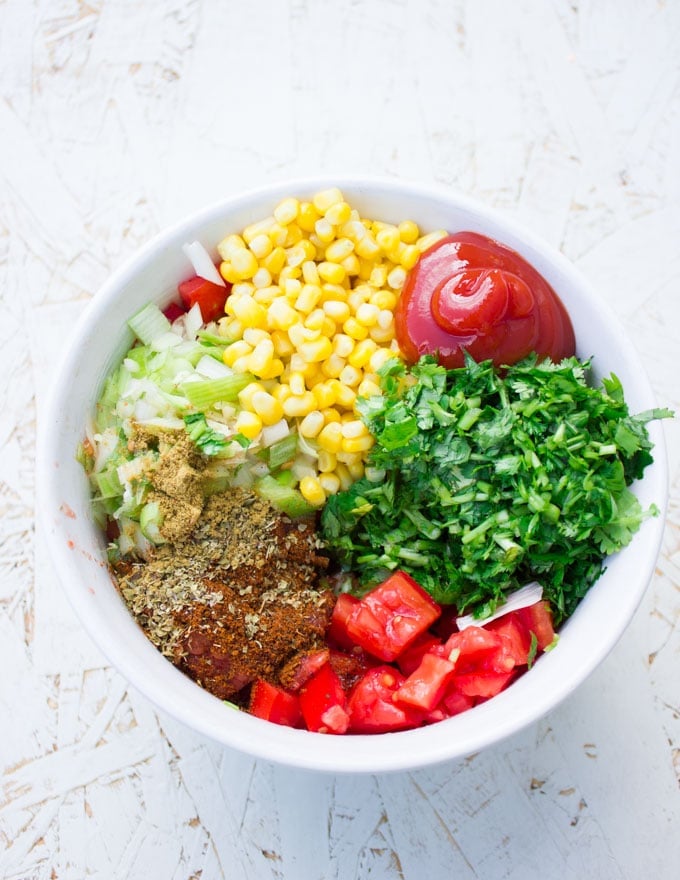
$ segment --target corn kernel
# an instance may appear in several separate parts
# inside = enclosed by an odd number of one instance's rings
[[[422,236],[417,240],[416,245],[420,251],[422,253],[447,235],[446,230],[437,230]]]
[[[336,405],[349,410],[353,408],[356,398],[356,394],[353,389],[345,385],[338,380],[333,380],[336,384],[334,386],[336,394]]]
[[[278,277],[279,284],[284,288],[289,279],[299,279],[301,275],[301,268],[284,265],[280,271]]]
[[[396,248],[400,242],[399,230],[395,227],[388,225],[378,231],[376,235],[376,241],[386,254]]]
[[[336,334],[332,342],[333,352],[335,354],[342,358],[346,358],[353,350],[356,343],[354,339],[346,334],[342,333],[343,334]]]
[[[242,409],[252,411],[254,411],[252,400],[253,395],[256,393],[265,391],[264,386],[259,382],[252,382],[239,392],[238,397],[239,403]]]
[[[263,425],[273,425],[280,421],[283,417],[284,412],[282,403],[273,396],[264,390],[258,390],[251,396],[251,404],[254,411],[261,418]]]
[[[367,260],[376,260],[381,254],[381,248],[371,233],[367,233],[361,240],[356,243],[355,250],[358,256]]]
[[[321,337],[320,331],[305,327],[301,321],[298,321],[287,329],[290,340],[297,350],[306,342],[313,341]]]
[[[311,389],[314,395],[319,410],[324,410],[333,406],[336,401],[336,395],[333,387],[323,380],[315,384]]]
[[[244,328],[251,327],[265,328],[267,325],[267,312],[263,306],[259,304],[249,295],[242,295],[237,297],[231,297],[228,299],[234,299],[233,307],[235,317],[243,324]]]
[[[270,335],[267,331],[257,328],[245,328],[243,334],[243,341],[253,348],[261,342],[265,340],[270,340]]]
[[[323,217],[315,223],[315,233],[318,238],[320,244],[324,246],[330,243],[335,237],[335,228]]]
[[[394,357],[394,353],[388,349],[379,347],[370,357],[368,364],[372,372],[376,373],[386,362]]]
[[[283,361],[279,358],[273,358],[270,363],[269,366],[260,373],[260,378],[265,379],[275,379],[283,374],[285,367]]]
[[[243,340],[237,340],[228,346],[223,353],[223,361],[226,365],[231,367],[237,358],[250,355],[252,351],[252,346]]]
[[[334,300],[332,301],[346,302],[348,297],[348,289],[342,285],[332,284],[326,282],[322,284],[322,302]]]
[[[351,417],[342,423],[342,434],[344,439],[355,439],[361,437],[368,436],[369,432],[365,424],[359,419]]]
[[[295,267],[302,266],[307,259],[306,251],[301,244],[297,244],[285,250],[286,256],[286,264],[291,267]]]
[[[366,398],[378,395],[382,393],[379,385],[375,381],[364,378],[357,388],[357,396]]]
[[[308,413],[301,421],[298,427],[300,435],[307,438],[315,438],[319,433],[323,427],[325,422],[323,414],[317,409]]]
[[[350,317],[350,306],[345,302],[334,300],[328,300],[323,303],[323,311],[333,320],[338,323],[342,323]]]
[[[330,407],[321,410],[326,424],[331,423],[341,423],[341,418],[340,414],[337,409]]]
[[[260,233],[251,240],[248,246],[255,257],[259,260],[263,259],[271,254],[273,250],[273,245],[269,236],[263,233]]]
[[[257,260],[254,254],[249,250],[245,248],[235,249],[231,257],[231,265],[234,271],[237,275],[239,279],[247,279],[252,278],[255,273],[259,268]]]
[[[253,297],[255,301],[264,306],[267,307],[277,298],[281,296],[281,288],[277,285],[270,285],[255,290]]]
[[[308,314],[314,309],[321,298],[322,294],[321,288],[317,284],[311,283],[306,283],[303,286],[295,302],[295,307],[297,310]]]
[[[266,231],[273,245],[284,247],[288,238],[288,228],[273,221]]]
[[[352,480],[356,480],[361,479],[364,475],[365,471],[365,467],[363,461],[359,460],[355,460],[348,463],[347,466],[350,476]]]
[[[240,277],[230,261],[221,261],[219,268],[219,272],[223,279],[229,283],[233,284],[239,281]]]
[[[326,317],[322,308],[316,308],[308,314],[304,321],[304,326],[310,329],[323,332],[324,324]],[[335,326],[334,323],[330,336],[333,333]],[[324,333],[325,336],[330,334]]]
[[[291,223],[285,227],[286,231],[287,231],[285,239],[282,243],[285,249],[291,248],[306,241],[303,237],[304,233],[296,223]]]
[[[267,338],[258,342],[249,358],[249,371],[258,376],[266,373],[271,366],[274,356],[274,348],[271,338]]]
[[[312,200],[314,206],[320,214],[324,214],[334,205],[340,202],[344,201],[340,188],[334,187],[319,192],[315,194]]]
[[[343,385],[353,388],[358,385],[363,377],[362,371],[348,364],[342,370],[338,378]]]
[[[340,489],[340,480],[336,473],[320,473],[318,479],[326,495],[332,495],[337,493]]]
[[[406,245],[400,253],[400,262],[404,269],[408,271],[414,267],[420,258],[420,249],[414,244],[412,245]]]
[[[321,448],[318,453],[317,466],[320,473],[326,473],[334,471],[337,465],[337,459],[335,453],[329,451],[323,448]]]
[[[348,362],[352,367],[359,368],[365,367],[373,353],[377,350],[377,344],[372,339],[366,339],[357,343],[353,350],[348,357]]]
[[[352,476],[349,471],[348,467],[343,462],[338,462],[335,473],[340,482],[340,488],[344,491],[351,487],[351,486],[354,481]]]
[[[417,240],[419,236],[419,229],[417,224],[410,220],[405,220],[400,222],[397,227],[401,241],[407,244],[414,244]]]
[[[302,495],[308,503],[314,506],[322,506],[326,500],[326,494],[318,478],[310,476],[305,476],[300,480],[299,489]]]
[[[244,328],[242,322],[235,318],[226,321],[223,326],[223,333],[227,339],[233,340],[237,340],[241,338],[244,331]]]
[[[321,280],[316,262],[313,260],[307,259],[301,264],[302,272],[302,277],[305,282],[317,286],[320,284]]]
[[[375,288],[383,288],[387,281],[388,268],[384,263],[378,266],[374,266],[371,272],[369,280],[369,284]]]
[[[217,246],[217,250],[219,255],[223,261],[230,261],[231,255],[235,249],[246,247],[246,243],[240,235],[236,234],[230,234],[223,239]]]
[[[375,305],[367,302],[360,304],[356,311],[356,320],[361,324],[366,327],[374,326],[378,322],[380,311]]]
[[[321,369],[324,375],[330,379],[337,379],[346,365],[346,359],[334,352],[321,364]]]
[[[322,280],[330,283],[339,284],[343,282],[346,276],[346,273],[344,267],[338,263],[327,261],[322,261],[317,265],[318,274]]]
[[[338,238],[330,244],[326,250],[325,256],[326,260],[339,263],[354,252],[354,244],[349,238]]]
[[[275,399],[282,403],[286,399],[291,396],[292,393],[289,385],[284,382],[278,381],[280,382],[275,383],[270,392]]]
[[[343,324],[343,330],[345,334],[355,340],[360,341],[366,338],[369,333],[368,329],[355,318],[350,316]]]
[[[297,222],[301,229],[309,233],[313,231],[316,222],[321,216],[312,203],[308,202],[301,202],[298,209]]]
[[[339,422],[327,422],[318,435],[317,440],[321,449],[334,454],[341,450],[343,438],[341,426]]]
[[[301,395],[294,394],[283,401],[282,405],[284,414],[288,417],[304,417],[316,408],[316,401],[312,392],[306,391]]]
[[[274,247],[268,255],[261,259],[261,263],[262,267],[267,269],[273,276],[277,276],[282,270],[286,262],[286,253],[283,247]]]
[[[324,216],[333,226],[338,226],[349,221],[351,216],[351,209],[349,204],[343,200],[332,204],[325,212]]]
[[[339,228],[338,233],[340,236],[348,238],[355,244],[363,238],[366,234],[366,228],[360,220],[356,220],[350,219]]]
[[[385,329],[381,328],[380,325],[370,328],[369,332],[370,338],[379,344],[391,343],[395,336],[394,324],[393,323]]]
[[[386,280],[388,286],[395,290],[400,290],[403,286],[406,279],[406,270],[401,266],[395,266],[388,274]]]
[[[304,374],[301,372],[295,371],[290,373],[290,375],[288,383],[292,394],[299,396],[303,395],[306,390],[306,386]]]
[[[396,306],[397,299],[396,295],[392,290],[381,289],[375,291],[370,297],[369,302],[374,305],[380,310],[388,310],[393,311]]]
[[[346,276],[358,276],[361,269],[361,261],[355,254],[351,254],[342,260],[340,264],[345,271]]]
[[[267,310],[267,325],[273,330],[286,331],[299,321],[299,316],[295,309],[287,302],[285,298],[281,297],[274,300]]]
[[[242,410],[236,418],[235,425],[236,431],[251,440],[255,439],[261,432],[263,425],[259,416],[253,412]]]
[[[290,223],[296,219],[298,215],[300,205],[297,199],[290,197],[280,202],[274,210],[274,217],[278,223],[284,226]]]
[[[330,340],[327,336],[322,336],[318,339],[303,343],[297,346],[298,351],[308,363],[319,363],[324,361],[332,355],[332,345]]]

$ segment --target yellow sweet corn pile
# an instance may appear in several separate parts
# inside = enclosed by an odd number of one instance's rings
[[[287,197],[274,210],[272,216],[248,226],[239,234],[228,235],[218,246],[221,276],[233,285],[219,327],[220,334],[231,341],[224,354],[224,362],[236,372],[251,373],[257,378],[240,393],[236,429],[251,440],[258,440],[263,429],[285,420],[288,430],[299,433],[299,458],[292,465],[304,499],[320,507],[329,495],[347,487],[364,474],[365,458],[374,441],[355,410],[356,397],[380,393],[377,370],[387,359],[399,356],[394,327],[394,308],[408,272],[424,250],[445,234],[443,230],[423,236],[415,223],[407,219],[397,225],[363,218],[350,206],[339,189],[333,188],[317,193],[309,202]]]

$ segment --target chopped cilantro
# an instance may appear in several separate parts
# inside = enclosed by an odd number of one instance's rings
[[[354,570],[366,589],[397,568],[405,569],[439,601],[457,606],[459,612],[480,606],[493,610],[507,592],[538,579],[558,621],[568,616],[603,570],[603,558],[627,544],[645,516],[657,513],[654,507],[644,512],[629,486],[652,460],[647,421],[673,415],[663,408],[636,416],[629,414],[619,379],[612,375],[597,388],[587,384],[590,362],[572,358],[556,363],[529,358],[500,372],[489,361],[478,363],[468,357],[463,368],[447,370],[427,355],[409,369],[393,358],[381,370],[382,395],[357,401],[361,415],[376,440],[369,463],[386,474],[381,484],[363,478],[328,500],[321,517],[323,539],[347,570]]]

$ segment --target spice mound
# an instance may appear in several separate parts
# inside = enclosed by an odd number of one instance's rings
[[[189,534],[155,548],[147,560],[121,560],[112,566],[122,596],[149,639],[175,665],[205,689],[220,698],[246,703],[249,685],[258,677],[278,683],[281,670],[297,655],[321,647],[334,602],[332,591],[320,587],[320,578],[328,565],[312,519],[292,520],[264,499],[244,489],[235,488],[208,498],[200,518]]]

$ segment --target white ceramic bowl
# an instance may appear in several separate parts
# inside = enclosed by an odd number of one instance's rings
[[[197,238],[210,249],[226,234],[268,215],[279,200],[289,195],[308,197],[330,185],[339,185],[349,201],[366,215],[390,221],[412,218],[424,229],[476,230],[502,241],[522,254],[549,280],[564,302],[574,323],[579,357],[593,356],[596,375],[616,373],[622,381],[631,411],[637,412],[655,405],[645,372],[614,315],[564,257],[509,220],[476,203],[445,190],[393,181],[351,178],[288,181],[219,202],[160,234],[114,275],[94,297],[82,319],[61,368],[40,432],[38,484],[44,487],[42,505],[52,555],[66,593],[90,635],[116,668],[157,706],[194,729],[223,744],[264,759],[296,767],[338,772],[381,772],[408,769],[464,757],[502,739],[540,718],[566,697],[596,668],[623,634],[651,578],[663,531],[663,515],[646,521],[628,548],[608,561],[607,570],[562,629],[558,649],[541,657],[534,668],[497,697],[454,718],[420,729],[383,735],[334,737],[276,726],[230,708],[185,677],[157,652],[128,613],[107,571],[104,540],[91,518],[88,482],[74,455],[104,379],[133,341],[125,322],[149,298],[163,305],[175,296],[177,282],[192,273],[180,246]],[[654,502],[664,512],[668,490],[662,430],[655,422],[649,428],[655,447],[655,461],[635,488],[644,507]]]

